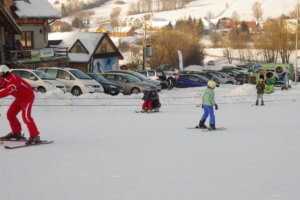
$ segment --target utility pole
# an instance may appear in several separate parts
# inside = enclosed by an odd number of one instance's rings
[[[146,61],[146,45],[147,41],[146,43],[147,37],[147,25],[146,18],[144,18],[143,26],[144,30],[143,41],[143,70],[145,70],[146,66],[145,67]]]
[[[299,20],[299,0],[297,2],[297,11],[296,9],[297,13],[297,21],[296,25],[297,23],[296,30],[296,58],[294,70],[295,72],[294,71],[295,75],[295,84],[297,84],[297,77],[298,61],[298,36]]]

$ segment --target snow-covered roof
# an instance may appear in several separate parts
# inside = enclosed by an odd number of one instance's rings
[[[190,65],[186,67],[185,66],[184,70],[189,71],[202,71],[203,67],[204,66],[196,65]]]
[[[77,40],[79,40],[87,50],[89,54],[73,53],[69,53],[70,60],[76,62],[88,62],[90,58],[94,52],[99,42],[105,34],[104,33],[88,32],[66,32],[60,33],[62,32],[57,32],[55,33],[50,33],[49,36],[49,40],[62,40],[62,42],[57,45],[53,46],[54,47],[67,47],[69,51],[70,49],[74,44]]]
[[[16,15],[20,18],[39,18],[52,19],[56,19],[61,18],[61,17],[47,0],[19,0],[17,1],[15,0],[14,3],[17,9],[15,12]]]
[[[162,27],[166,26],[170,24],[170,21],[167,20],[162,18],[152,18],[151,21],[151,26],[154,27]]]

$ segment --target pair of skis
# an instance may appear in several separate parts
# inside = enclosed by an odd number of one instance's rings
[[[49,144],[53,143],[55,141],[51,141],[43,140],[42,141],[38,143],[34,143],[29,145],[24,144],[20,145],[10,146],[4,146],[5,149],[15,149],[28,147],[40,145]],[[0,144],[3,144],[5,142],[25,142],[28,140],[2,140],[1,139]]]
[[[227,129],[224,127],[216,127],[216,129],[203,128],[191,127],[187,127],[187,129],[197,129],[202,131],[203,132],[218,131],[223,131]]]

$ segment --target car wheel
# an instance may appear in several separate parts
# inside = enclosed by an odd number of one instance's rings
[[[233,84],[233,82],[229,81],[227,82],[225,83],[227,84]]]
[[[46,93],[46,89],[43,87],[41,86],[37,88],[37,91],[42,93]]]
[[[117,93],[110,93],[110,95],[115,96],[119,94],[119,92],[115,92]]]
[[[140,93],[140,90],[137,88],[132,88],[131,93],[132,94],[136,94]]]
[[[80,96],[82,93],[81,89],[78,87],[74,87],[71,92],[72,94],[72,95],[76,96]]]
[[[173,80],[170,78],[167,80],[167,87],[169,88],[173,88],[174,86]]]

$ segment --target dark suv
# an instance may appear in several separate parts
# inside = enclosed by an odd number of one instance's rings
[[[102,85],[104,89],[104,93],[112,95],[117,95],[124,92],[124,87],[119,84],[115,83],[113,83],[107,80],[107,79],[100,75],[95,73],[87,73],[87,75],[88,75]]]

